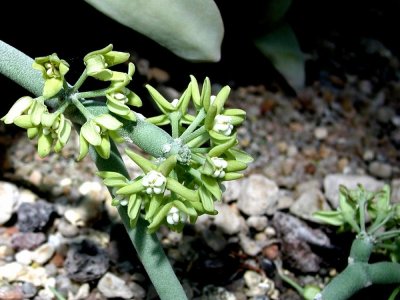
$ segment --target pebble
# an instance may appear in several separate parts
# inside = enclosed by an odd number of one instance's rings
[[[214,219],[214,223],[217,227],[221,229],[223,233],[230,235],[236,234],[241,230],[242,226],[245,222],[243,218],[239,214],[238,210],[232,206],[230,206],[224,203],[216,203],[215,208],[218,212]]]
[[[302,218],[303,219],[311,221],[318,222],[318,220],[313,217],[313,213],[322,210],[331,210],[330,207],[325,199],[324,194],[318,189],[313,188],[306,191],[301,194],[290,208],[290,211],[292,214]]]
[[[72,245],[68,252],[64,265],[68,277],[78,282],[88,282],[99,278],[107,272],[109,265],[109,258],[105,250],[102,249],[92,242],[88,241],[84,241],[81,243]]]
[[[7,300],[23,300],[24,298],[24,294],[20,287],[16,285],[12,285],[8,283],[4,282],[0,282],[0,299]]]
[[[223,183],[223,185],[225,188],[225,190],[222,196],[223,201],[227,203],[231,202],[238,199],[240,194],[241,188],[243,181],[244,180],[238,180],[236,181],[227,181]]]
[[[36,233],[32,232],[20,232],[15,234],[14,234],[11,239],[11,243],[13,248],[18,251],[24,249],[31,250],[36,248],[40,245],[44,243],[46,239],[46,235],[44,233],[40,232]]]
[[[315,127],[314,133],[314,137],[319,140],[323,140],[327,138],[328,134],[328,132],[327,128],[323,127],[317,127],[316,129]]]
[[[123,299],[131,299],[134,295],[134,293],[132,289],[127,285],[125,281],[113,274],[109,272],[107,272],[99,281],[97,287],[102,294],[108,298],[114,298],[119,297]]]
[[[306,223],[287,213],[277,212],[273,217],[272,222],[275,228],[278,232],[282,242],[281,252],[283,256],[282,260],[287,260],[288,265],[292,268],[306,273],[309,272],[318,272],[320,268],[321,258],[314,253],[313,252],[309,244],[311,244],[322,247],[330,247],[330,242],[328,237],[320,230],[310,228]]]
[[[67,209],[64,213],[64,218],[73,225],[77,227],[83,227],[87,226],[91,224],[95,221],[100,218],[101,214],[102,206],[98,201],[88,197],[84,197],[78,206]]]
[[[241,247],[245,253],[251,256],[255,256],[259,254],[262,250],[263,247],[262,242],[258,242],[248,237],[244,234],[239,234],[239,239],[240,239],[239,243]]]
[[[57,229],[64,237],[69,238],[76,237],[79,233],[80,232],[78,227],[72,224],[63,218],[61,218],[58,223],[57,225]]]
[[[263,231],[267,226],[268,220],[266,216],[249,216],[251,217],[247,218],[246,222],[249,227],[253,228],[258,231]]]
[[[42,265],[44,264],[52,258],[55,252],[55,250],[54,246],[48,243],[44,243],[46,244],[43,244],[33,251],[32,250],[33,257],[33,261],[40,265]]]
[[[23,203],[19,206],[18,211],[18,222],[17,222],[20,232],[36,232],[45,230],[52,220],[52,217],[55,210],[53,205],[43,200],[39,200],[34,203]]]
[[[104,185],[103,185],[97,181],[86,181],[88,182],[84,182],[79,186],[78,190],[81,195],[96,201],[98,202],[103,201],[108,193],[108,192]]]
[[[17,187],[13,184],[7,182],[1,181],[0,182],[0,225],[2,225],[8,221],[9,221],[17,206],[19,201],[19,191]]]
[[[400,178],[396,178],[391,181],[391,202],[394,203],[400,203]]]
[[[237,203],[238,207],[241,211],[247,215],[252,216],[262,215],[267,214],[272,214],[276,208],[276,205],[278,201],[278,197],[279,189],[276,183],[262,175],[258,174],[252,174],[245,180],[244,180],[239,198]]]
[[[235,295],[234,293],[230,292],[224,288],[223,287],[219,287],[208,285],[210,286],[206,286],[203,288],[201,300],[238,300]]]
[[[386,179],[391,177],[392,173],[392,168],[390,164],[385,163],[377,161],[372,161],[374,162],[371,162],[368,168],[370,174],[379,178]]]
[[[275,289],[275,285],[273,281],[270,279],[263,276],[256,272],[249,270],[245,272],[244,277],[245,283],[248,288],[247,292],[246,290],[246,295],[249,297],[254,297],[268,295],[273,293]]]

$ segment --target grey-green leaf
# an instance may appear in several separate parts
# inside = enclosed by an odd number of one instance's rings
[[[87,0],[85,1],[100,11],[120,23],[147,36],[168,49],[177,55],[188,60],[199,61],[219,61],[221,44],[224,33],[224,29],[222,19],[217,6],[213,0],[178,0],[170,1],[148,0]]]
[[[255,40],[255,44],[262,53],[270,60],[273,65],[283,76],[286,80],[294,89],[298,89],[304,87],[305,81],[305,62],[304,55],[301,50],[296,37],[291,27],[287,24],[283,24],[283,25]]]

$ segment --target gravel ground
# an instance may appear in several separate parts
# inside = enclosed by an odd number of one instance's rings
[[[377,41],[370,40],[361,42],[363,59],[373,62],[368,66],[348,74],[342,69],[321,68],[315,79],[295,96],[288,96],[282,91],[270,91],[264,86],[238,86],[233,88],[228,105],[246,110],[248,118],[238,132],[241,147],[254,156],[255,160],[246,171],[246,178],[234,183],[227,182],[223,201],[217,204],[218,216],[202,216],[194,226],[188,225],[181,235],[163,228],[157,233],[190,299],[254,299],[301,299],[294,290],[282,282],[277,274],[275,264],[281,264],[287,274],[302,284],[313,283],[323,286],[346,262],[350,238],[348,234],[337,235],[333,228],[319,224],[311,215],[319,209],[331,209],[337,207],[337,191],[340,183],[352,187],[361,182],[370,190],[378,189],[386,182],[392,187],[392,202],[400,202],[400,169],[398,148],[400,144],[400,85],[397,79],[399,60]],[[158,299],[131,245],[126,243],[126,235],[106,189],[94,174],[96,170],[94,165],[88,158],[76,163],[77,136],[59,155],[53,154],[42,160],[35,152],[35,144],[14,128],[12,134],[0,124],[0,137],[2,176],[0,183],[0,299],[54,299],[49,287],[54,287],[68,299]],[[339,54],[331,53],[329,66],[337,62]],[[139,170],[126,160],[132,175]],[[324,60],[322,54],[310,62],[316,64]],[[170,93],[180,93],[171,87],[160,86]],[[329,41],[319,47],[330,50]],[[338,65],[347,65],[342,57]],[[374,69],[374,63],[383,65]]]

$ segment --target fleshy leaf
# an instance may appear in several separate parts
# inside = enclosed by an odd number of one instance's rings
[[[224,32],[223,24],[221,16],[217,6],[213,0],[192,1],[182,0],[176,0],[172,2],[167,1],[149,0],[145,1],[135,0],[85,0],[97,9],[118,22],[154,40],[161,45],[169,49],[175,54],[188,60],[201,61],[219,61],[220,57],[220,48]]]
[[[273,65],[283,76],[290,85],[295,89],[299,89],[305,86],[305,61],[304,56],[301,50],[296,37],[293,31],[289,25],[284,23],[284,24],[272,31],[257,39],[255,43],[259,50],[270,60]]]

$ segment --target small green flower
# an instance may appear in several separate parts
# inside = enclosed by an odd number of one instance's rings
[[[106,47],[102,49],[95,51],[91,52],[84,57],[84,62],[86,66],[86,70],[88,75],[100,80],[104,81],[108,81],[113,79],[116,80],[120,80],[124,77],[119,77],[118,73],[121,73],[119,72],[114,72],[108,69],[109,67],[126,62],[129,58],[130,54],[124,52],[112,51],[113,45],[111,44]]]
[[[142,184],[146,189],[146,193],[149,194],[160,194],[164,193],[166,184],[166,179],[164,175],[154,170],[152,170],[146,174],[142,179]]]
[[[110,143],[110,138],[120,143],[121,139],[116,130],[124,125],[115,118],[108,114],[102,114],[92,119],[87,121],[81,128],[80,133],[80,151],[78,159],[79,160],[83,159],[87,154],[89,149],[89,145],[92,145],[100,156],[105,159],[108,159],[110,155],[111,144]]]
[[[20,116],[28,112],[32,105],[35,100],[31,97],[27,96],[24,96],[17,100],[6,115],[0,119],[6,124],[10,124],[14,123],[15,119]]]
[[[109,110],[114,113],[126,119],[134,121],[136,120],[135,114],[131,110],[127,105],[130,105],[138,107],[142,106],[142,102],[138,96],[127,88],[124,87],[119,90],[111,92],[106,94],[107,100],[106,104]]]
[[[50,153],[52,148],[53,148],[55,152],[59,153],[68,141],[70,136],[72,126],[69,120],[65,119],[64,115],[58,112],[52,113],[45,112],[41,114],[41,120],[39,124],[34,124],[30,115],[21,115],[15,119],[15,124],[20,127],[27,129],[28,138],[31,139],[38,137],[38,153],[41,158],[45,157]]]
[[[56,53],[54,53],[48,56],[36,58],[33,64],[33,68],[38,70],[42,72],[42,76],[45,80],[43,91],[43,96],[47,99],[52,97],[58,93],[63,87],[65,74],[69,71],[69,64],[65,60],[59,59]]]

